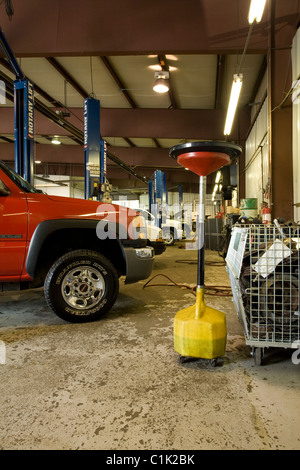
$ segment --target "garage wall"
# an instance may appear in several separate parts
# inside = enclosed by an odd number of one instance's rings
[[[199,193],[183,193],[182,198],[183,205],[185,210],[192,213],[197,212],[197,206],[199,203]],[[217,200],[215,205],[211,198],[211,194],[206,194],[205,209],[205,215],[215,217],[216,212],[221,211],[222,207],[221,206],[221,195]],[[179,197],[178,192],[168,192],[168,203],[170,212],[176,213],[180,210],[179,203]]]
[[[251,113],[254,120],[250,133],[246,141],[245,156],[245,198],[257,198],[258,202],[258,208],[260,209],[263,202],[268,202],[269,163],[268,127],[268,108],[267,85],[267,71],[255,99],[255,103],[260,103],[253,106]]]
[[[47,177],[41,174],[36,174],[34,180],[34,186],[38,189],[44,192],[49,195],[58,196],[69,197],[71,196],[70,191],[70,177],[62,175],[52,175]]]
[[[267,71],[255,100],[255,103],[260,103],[264,98],[264,102],[258,114],[258,105],[253,105],[251,117],[254,122],[246,142],[245,161],[245,198],[258,198],[258,206],[260,209],[263,201],[269,203],[269,169],[268,118]],[[291,54],[292,62],[292,80],[295,87],[292,96],[293,118],[293,184],[294,220],[300,223],[300,91],[299,87],[300,83],[300,27],[293,41]]]
[[[295,206],[300,203],[300,129],[300,27],[293,41],[292,50],[292,78],[295,89],[292,95],[293,124],[293,184],[294,212],[294,219],[296,222],[300,222],[300,207]]]

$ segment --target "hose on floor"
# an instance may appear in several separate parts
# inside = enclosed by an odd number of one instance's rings
[[[205,261],[205,265],[214,266],[224,266],[226,265],[225,262],[221,261],[217,262],[218,261]],[[190,264],[192,265],[197,264],[197,260],[186,260],[182,259],[184,260],[176,260],[175,262],[177,263]]]
[[[143,288],[150,287],[165,286],[174,286],[176,287],[190,289],[192,293],[192,294],[196,296],[196,292],[197,286],[191,286],[187,284],[180,284],[175,282],[166,275],[164,274],[158,274],[154,276],[144,284]],[[205,291],[207,295],[230,296],[232,296],[232,292],[230,287],[224,286],[212,286],[210,285],[206,286],[205,284]],[[171,282],[169,283],[150,284],[150,282],[158,276],[162,276],[166,278]]]

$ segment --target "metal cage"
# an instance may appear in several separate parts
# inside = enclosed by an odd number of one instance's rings
[[[245,332],[246,344],[253,347],[254,359],[257,364],[261,363],[264,347],[300,348],[300,298],[299,294],[300,280],[300,225],[281,226],[274,220],[274,224],[238,226],[233,227],[226,259],[226,268],[229,275],[233,296],[233,300]]]

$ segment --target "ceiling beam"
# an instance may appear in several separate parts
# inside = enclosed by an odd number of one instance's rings
[[[61,116],[58,116],[54,110],[49,108],[39,100],[35,98],[34,104],[34,108],[38,111],[45,117],[52,122],[69,133],[66,135],[71,135],[77,139],[77,141],[83,145],[84,141],[84,137],[83,130],[78,128],[70,122],[69,122]],[[125,163],[115,156],[109,152],[107,152],[107,157],[113,161],[119,166],[132,175],[144,183],[146,183],[145,179],[136,172]],[[13,92],[13,85],[12,80],[5,76],[6,84],[6,91],[11,95]],[[1,108],[8,111],[9,113],[14,113],[14,108]],[[11,114],[11,124],[14,125],[13,114]],[[51,134],[48,129],[44,134]],[[36,128],[36,122],[35,124],[35,130]]]
[[[101,108],[101,134],[103,138],[116,137],[133,139],[134,138],[175,139],[224,140],[223,132],[226,115],[226,109],[211,110],[181,109],[123,109]],[[35,120],[35,134],[40,135],[54,135],[58,134],[62,136],[74,135],[81,142],[83,138],[83,123],[78,120],[83,117],[83,109],[71,108],[70,118],[66,119],[62,118],[55,113],[55,108],[50,110],[36,99],[36,109],[42,112],[44,111],[43,115],[37,114]],[[237,118],[234,122],[230,140],[240,142],[246,137],[250,124],[251,107],[246,107],[239,110]],[[13,134],[14,128],[14,108],[4,107],[1,110],[1,134]]]
[[[14,140],[10,138],[4,136],[0,136],[0,139],[4,141],[5,142],[14,144]]]
[[[216,81],[215,96],[215,100],[214,109],[220,109],[221,107],[221,99],[223,87],[224,79],[224,73],[226,56],[222,55],[223,54],[218,54],[217,61],[217,68]]]
[[[136,145],[127,137],[122,138],[124,139],[127,144],[129,144],[130,147],[135,147]]]
[[[101,56],[100,58],[104,64],[120,90],[123,94],[127,101],[131,107],[131,108],[135,108],[137,107],[135,102],[131,96],[128,92],[125,86],[116,72],[113,67],[109,60],[106,56]]]
[[[210,110],[206,109],[120,109],[102,108],[102,136],[107,137],[150,138],[163,139],[185,139],[224,140],[223,132],[226,115],[226,109]],[[239,117],[235,121],[230,139],[237,141],[245,136],[250,124],[250,109],[247,107],[239,110]]]
[[[116,175],[126,180],[128,175],[124,174],[124,170],[131,176],[147,185],[147,179],[143,176],[151,177],[156,169],[160,169],[169,175],[176,174],[180,180],[193,182],[196,183],[200,181],[197,175],[187,171],[169,156],[169,149],[142,148],[116,147],[112,146],[110,149],[108,164],[108,177],[109,179]],[[55,146],[50,143],[48,144],[42,144],[37,147],[35,151],[35,159],[41,161],[43,165],[59,165],[63,166],[67,165],[74,166],[79,165],[84,167],[84,155],[83,148],[78,146],[72,146],[72,150],[70,153],[70,147],[66,145],[62,146]],[[14,161],[14,143],[4,143],[0,145],[0,160],[9,161]]]
[[[136,104],[131,96],[126,89],[125,85],[123,83],[117,74],[112,65],[107,57],[103,56],[104,57],[100,57],[100,58],[104,64],[120,90],[131,107],[132,108],[137,108]],[[133,147],[135,146],[132,141],[128,138],[124,137],[124,140],[131,146],[129,147]]]
[[[81,95],[84,99],[88,97],[89,95],[78,83],[59,63],[55,58],[51,57],[46,57],[46,59],[59,73],[77,92]]]
[[[5,15],[1,18],[2,28],[16,57],[51,57],[83,55],[88,56],[109,56],[113,55],[156,54],[218,53],[223,54],[238,53],[243,50],[249,27],[247,19],[249,6],[249,1],[238,2],[239,8],[237,19],[237,0],[204,0],[197,2],[193,0],[168,0],[152,2],[144,2],[142,7],[140,0],[116,0],[109,2],[97,2],[93,0],[51,0],[51,2],[39,2],[31,0],[26,1],[14,0],[14,15],[12,21]],[[280,45],[289,47],[294,35],[299,6],[298,1],[276,2],[276,30],[280,36]],[[268,7],[261,22],[256,26],[248,48],[249,53],[265,53],[268,49]],[[33,18],[35,27],[28,30]],[[101,35],[99,31],[101,21]]]
[[[166,58],[164,54],[160,55],[158,55],[158,60],[159,64],[161,67],[162,71],[164,71],[169,72],[169,90],[168,92],[171,103],[171,107],[174,109],[177,109],[177,105],[175,97],[174,92],[172,85],[172,79],[170,74],[169,66],[168,66]]]
[[[57,107],[64,107],[63,104],[52,97],[42,89],[34,82],[28,77],[27,77],[29,81],[33,84],[34,88],[34,91],[49,102],[52,106]],[[0,64],[4,67],[11,72],[11,68],[6,59],[0,59]]]
[[[125,84],[123,83],[115,70],[107,57],[103,56],[104,57],[100,57],[100,58],[108,70],[117,85],[129,104],[133,109],[137,108],[137,106],[135,102],[131,96],[126,88]],[[136,146],[132,142],[129,138],[125,138],[126,142],[132,147]],[[157,140],[153,139],[156,146],[159,147]]]
[[[11,21],[5,14],[1,19],[1,26],[16,57],[51,57],[83,55],[88,56],[100,56],[146,54],[193,54],[197,53],[222,54],[239,53],[243,50],[249,27],[247,19],[249,7],[249,1],[225,0],[203,0],[196,2],[192,0],[168,0],[143,3],[142,7],[140,0],[114,0],[110,2],[97,2],[93,0],[55,0],[39,2],[35,0],[14,0],[14,15]],[[280,38],[280,46],[290,47],[291,41],[295,33],[299,11],[298,0],[276,1],[276,11],[275,26]],[[262,20],[256,25],[248,49],[248,53],[265,53],[268,49],[268,30],[269,26],[268,15],[269,1]],[[34,29],[29,27],[34,17]],[[237,15],[237,2],[239,7]]]

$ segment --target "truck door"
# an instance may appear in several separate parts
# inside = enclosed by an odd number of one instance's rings
[[[8,188],[2,180],[0,175],[0,279],[5,280],[17,281],[22,272],[24,262],[27,236],[28,216],[26,194],[14,186],[13,188]]]

